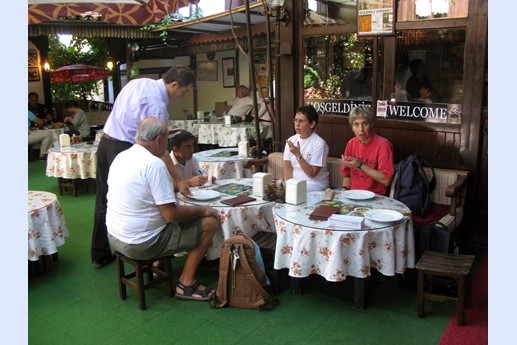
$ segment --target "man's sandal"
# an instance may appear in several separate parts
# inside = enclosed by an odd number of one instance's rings
[[[182,283],[178,282],[178,286],[184,292],[179,294],[176,290],[175,298],[181,300],[188,300],[205,301],[209,300],[210,295],[214,292],[214,289],[207,287],[206,286],[204,291],[199,289],[200,284],[196,280],[192,285],[188,286],[182,284]],[[195,295],[200,296],[200,297],[193,296]]]

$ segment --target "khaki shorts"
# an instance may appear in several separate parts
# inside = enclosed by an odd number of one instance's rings
[[[172,255],[178,252],[189,251],[196,247],[199,243],[201,238],[201,217],[190,221],[181,223],[175,222],[168,223],[164,229],[155,237],[145,242],[137,244],[128,244],[119,240],[108,233],[108,238],[111,245],[115,250],[130,258],[144,260],[148,260]]]

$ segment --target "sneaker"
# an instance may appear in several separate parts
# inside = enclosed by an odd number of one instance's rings
[[[111,263],[116,259],[115,255],[112,255],[111,253],[111,255],[101,260],[96,260],[92,261],[93,266],[98,269],[106,266]]]

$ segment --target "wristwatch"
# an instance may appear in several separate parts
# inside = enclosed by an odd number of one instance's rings
[[[300,153],[300,156],[296,159],[299,161],[304,158],[303,157]]]
[[[363,164],[361,161],[357,167],[358,171],[359,169],[360,171]]]

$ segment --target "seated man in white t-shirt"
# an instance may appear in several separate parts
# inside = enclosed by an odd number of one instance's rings
[[[205,301],[209,299],[214,290],[196,282],[196,271],[212,242],[213,236],[220,227],[220,219],[218,211],[208,206],[188,206],[178,205],[175,198],[173,182],[165,164],[160,158],[166,153],[168,141],[168,133],[167,124],[157,118],[149,117],[142,121],[138,128],[133,146],[117,155],[110,167],[108,178],[107,209],[106,222],[110,246],[124,255],[134,259],[147,260],[170,255],[183,251],[187,251],[184,267],[179,279],[175,295],[176,299]]]
[[[195,136],[188,131],[181,129],[177,129],[170,134],[170,138],[172,149],[170,155],[177,171],[181,177],[186,182],[189,187],[194,187],[204,185],[207,181],[206,173],[199,165],[197,159],[193,156],[194,148]],[[215,180],[215,177],[212,177],[212,184]]]

